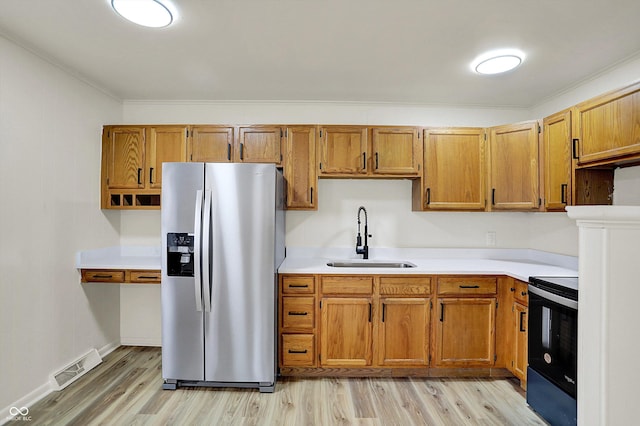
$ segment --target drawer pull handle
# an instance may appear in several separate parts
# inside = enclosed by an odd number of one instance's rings
[[[464,289],[474,289],[479,288],[479,285],[460,285],[459,288]]]
[[[290,349],[289,348],[288,353],[293,354],[305,354],[309,351],[307,350],[294,350]]]
[[[98,278],[105,279],[113,278],[113,275],[106,275],[102,274],[104,275],[93,275],[94,278]]]
[[[292,288],[307,288],[310,286],[307,284],[290,284],[289,287]]]
[[[309,314],[306,312],[293,311],[289,311],[288,314],[288,315],[293,316],[305,316]]]
[[[158,279],[158,277],[156,276],[140,276],[137,278],[142,279]]]
[[[522,297],[523,296],[526,296],[527,294],[527,292],[523,292],[525,291],[521,292]]]

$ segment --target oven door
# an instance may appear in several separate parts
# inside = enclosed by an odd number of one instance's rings
[[[528,357],[529,367],[558,386],[572,397],[576,399],[577,391],[576,379],[577,375],[577,334],[578,320],[577,302],[554,295],[530,285],[529,290]]]

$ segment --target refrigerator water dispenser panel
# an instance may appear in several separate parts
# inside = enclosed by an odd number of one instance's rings
[[[173,276],[194,277],[194,235],[186,233],[167,233],[167,272],[168,276]]]

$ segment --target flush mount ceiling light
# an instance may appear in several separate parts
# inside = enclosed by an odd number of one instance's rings
[[[112,7],[116,12],[124,18],[139,25],[143,26],[156,28],[165,27],[171,24],[173,20],[173,15],[167,6],[159,1],[155,0],[111,0]]]
[[[482,74],[496,74],[509,71],[519,66],[524,61],[524,54],[520,51],[511,49],[509,50],[500,50],[488,52],[480,56],[473,61],[470,68],[477,73]]]

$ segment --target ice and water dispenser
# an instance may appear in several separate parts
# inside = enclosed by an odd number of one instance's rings
[[[173,276],[194,277],[194,235],[187,233],[167,233],[167,272],[168,276]]]

